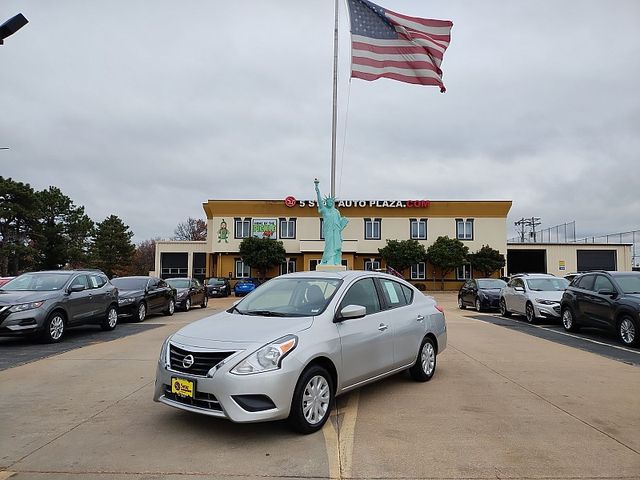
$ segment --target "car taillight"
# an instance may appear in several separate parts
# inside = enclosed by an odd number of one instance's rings
[[[437,310],[444,314],[445,312],[444,313],[444,308],[441,306],[436,304],[435,307]]]

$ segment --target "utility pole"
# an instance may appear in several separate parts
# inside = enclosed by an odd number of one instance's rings
[[[526,220],[524,217],[519,220],[515,222],[515,226],[519,227],[520,240],[521,244],[525,242],[525,230]]]
[[[536,235],[536,226],[540,225],[541,224],[540,219],[541,221],[540,217],[531,217],[530,219],[526,219],[529,221],[529,225],[532,229],[531,234],[532,235],[534,244],[537,240]]]
[[[527,218],[521,217],[523,218],[513,223],[518,227],[519,227],[518,231],[520,238],[521,243],[525,243],[525,235],[527,227],[530,228],[529,237],[533,239],[534,244],[537,240],[537,236],[536,227],[541,224],[541,217],[533,217]]]

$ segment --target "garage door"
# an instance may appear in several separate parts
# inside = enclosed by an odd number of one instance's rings
[[[577,250],[577,265],[578,271],[601,270],[608,270],[613,271],[617,270],[616,251],[614,250]]]

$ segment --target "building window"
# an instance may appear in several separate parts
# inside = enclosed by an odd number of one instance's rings
[[[456,268],[456,278],[459,280],[466,280],[472,278],[472,272],[471,265],[467,263]]]
[[[296,272],[296,260],[294,259],[287,259],[285,262],[281,263],[280,268],[280,273],[281,275],[289,273],[293,273]]]
[[[460,240],[473,240],[474,234],[473,230],[474,224],[474,219],[456,219],[456,238]]]
[[[381,240],[381,218],[364,218],[364,230],[365,228],[364,237],[365,240]]]
[[[245,264],[243,260],[241,259],[236,259],[235,264],[235,277],[238,278],[246,278],[250,277],[250,269],[249,265]]]
[[[250,236],[251,228],[251,218],[235,218],[234,221],[235,228],[234,229],[234,238],[238,239],[242,238],[246,238]]]
[[[427,219],[421,218],[423,219],[410,219],[410,239],[420,239],[424,240],[427,239]]]
[[[381,267],[381,263],[379,259],[376,259],[372,258],[364,261],[364,270],[367,271],[375,271],[380,269]]]
[[[413,280],[422,280],[426,279],[426,266],[425,262],[421,262],[419,263],[411,265],[410,278]]]
[[[287,218],[280,218],[279,221],[280,239],[296,239],[296,218],[285,219]]]

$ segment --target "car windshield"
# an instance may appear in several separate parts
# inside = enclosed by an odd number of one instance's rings
[[[548,278],[526,279],[530,290],[537,291],[564,291],[569,283],[566,279],[562,278]]]
[[[171,279],[166,282],[172,287],[178,289],[182,289],[189,288],[192,282],[188,279]]]
[[[15,278],[2,286],[2,290],[7,291],[53,291],[62,289],[68,280],[74,274],[69,272],[63,273],[29,273],[21,275]]]
[[[239,314],[268,316],[291,317],[297,317],[317,315],[323,312],[343,280],[335,279],[309,278],[276,278],[265,283],[230,310]]]
[[[209,279],[207,282],[208,285],[213,286],[217,286],[224,285],[225,281],[222,279]]]
[[[124,290],[144,290],[147,285],[148,279],[144,278],[126,278],[112,278],[111,283],[119,289]]]
[[[625,275],[616,275],[615,278],[625,294],[640,294],[640,274],[629,274]]]
[[[500,289],[507,285],[505,284],[507,283],[502,280],[498,279],[488,279],[484,280],[477,280],[478,288],[483,289]]]

